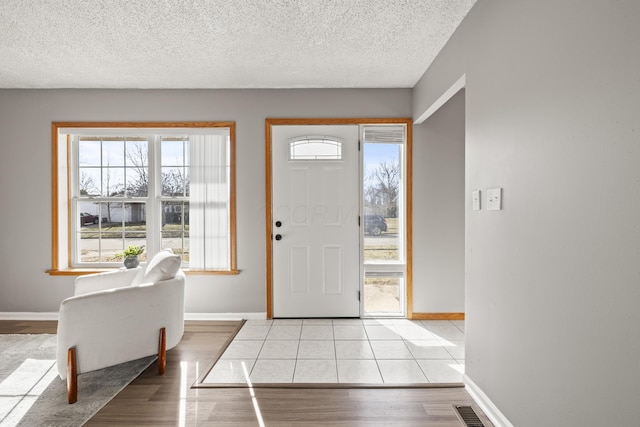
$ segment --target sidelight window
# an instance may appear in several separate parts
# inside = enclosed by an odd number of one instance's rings
[[[405,316],[406,230],[405,188],[406,184],[405,163],[406,127],[402,125],[366,125],[362,127],[361,138],[363,142],[363,166],[362,187],[364,219],[363,224],[364,299],[363,310],[366,316]]]

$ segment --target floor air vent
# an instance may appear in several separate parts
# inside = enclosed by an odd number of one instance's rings
[[[454,405],[454,407],[458,415],[458,416],[465,426],[470,427],[484,427],[484,425],[478,417],[474,411],[471,406],[462,406]]]

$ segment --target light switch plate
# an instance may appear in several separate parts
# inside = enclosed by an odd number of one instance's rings
[[[502,188],[487,189],[487,210],[501,210],[501,198]]]
[[[481,210],[481,194],[480,190],[474,190],[476,191],[472,191],[472,210],[477,211]]]

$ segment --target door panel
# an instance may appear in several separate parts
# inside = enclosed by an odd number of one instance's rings
[[[359,211],[359,155],[357,147],[359,129],[357,125],[340,126],[272,126],[272,171],[273,265],[273,317],[358,317],[360,309],[358,295],[360,288],[360,268],[358,215]],[[289,142],[290,138],[309,135],[328,135],[342,139],[341,160],[331,159],[289,160]],[[276,224],[277,220],[281,222],[280,228]]]
[[[339,295],[344,294],[343,281],[342,282],[343,277],[342,260],[344,256],[343,247],[339,246],[324,246],[323,267],[323,280],[324,294],[330,294]]]

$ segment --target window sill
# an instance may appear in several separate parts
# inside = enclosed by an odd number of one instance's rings
[[[226,271],[218,270],[195,270],[183,269],[186,275],[236,275],[240,274],[240,270],[224,270]]]
[[[89,274],[100,273],[109,271],[116,270],[115,268],[102,268],[98,269],[76,268],[69,268],[71,269],[56,270],[52,269],[45,272],[52,276],[76,276]]]
[[[93,269],[83,268],[68,268],[70,269],[58,270],[48,270],[45,272],[51,276],[76,276],[106,272],[120,269],[118,268],[97,268]],[[184,273],[187,275],[236,275],[240,274],[240,270],[217,271],[211,270],[197,270],[191,271],[188,269],[183,269]]]

